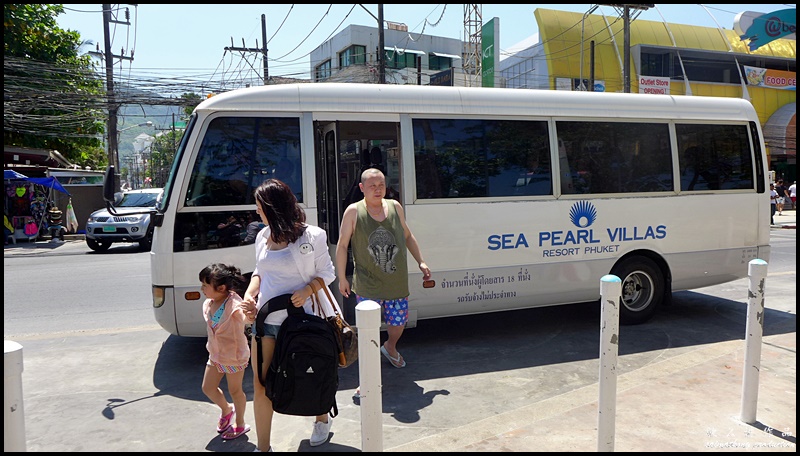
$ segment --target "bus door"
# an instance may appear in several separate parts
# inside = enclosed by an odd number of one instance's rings
[[[327,121],[317,120],[314,125],[317,147],[316,153],[317,183],[317,201],[319,226],[326,230],[332,258],[335,258],[335,247],[339,238],[339,230],[343,213],[347,206],[362,199],[363,195],[358,186],[361,174],[366,168],[375,167],[385,173],[387,186],[387,198],[399,199],[400,189],[399,121],[382,122],[368,121]],[[355,300],[352,293],[350,299],[345,300],[343,309],[346,319],[352,323],[355,319]],[[352,277],[352,259],[348,253],[346,276]]]
[[[337,135],[336,122],[324,123],[316,122],[315,127],[315,133],[317,146],[315,152],[315,161],[317,185],[317,196],[318,220],[319,226],[326,231],[329,243],[335,245],[338,240],[339,225],[340,217],[337,203],[338,199],[337,184],[337,154],[336,139]]]

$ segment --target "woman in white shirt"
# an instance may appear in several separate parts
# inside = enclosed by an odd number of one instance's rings
[[[258,312],[270,299],[285,294],[291,294],[291,303],[296,307],[303,307],[306,313],[313,314],[310,296],[317,291],[311,284],[315,277],[321,277],[327,286],[335,280],[334,266],[328,250],[326,233],[320,227],[305,224],[305,214],[291,188],[282,181],[275,179],[268,179],[255,190],[256,209],[265,226],[255,238],[256,266],[244,298],[248,316],[254,321]],[[254,401],[253,406],[259,450],[265,452],[272,451],[270,438],[273,413],[272,402],[266,397],[265,388],[258,378],[265,378],[274,353],[277,335],[281,324],[288,314],[286,310],[278,310],[267,315],[259,347],[251,346],[251,364],[254,370]],[[327,442],[333,419],[327,415],[316,416],[310,446],[316,446]],[[257,353],[260,349],[263,354],[263,364],[258,364]],[[256,343],[257,328],[253,328],[252,345]],[[333,309],[325,309],[326,315],[333,315]]]

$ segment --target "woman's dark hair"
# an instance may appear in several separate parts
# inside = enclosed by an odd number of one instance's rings
[[[256,202],[261,208],[268,221],[273,241],[293,243],[302,235],[305,229],[306,216],[302,208],[298,203],[296,197],[289,186],[277,179],[267,179],[254,191]]]
[[[240,269],[234,266],[228,265],[221,263],[215,263],[207,266],[200,271],[199,276],[199,280],[203,283],[209,284],[216,288],[221,285],[225,285],[229,291],[235,291],[241,295],[240,290],[246,288],[247,282]]]

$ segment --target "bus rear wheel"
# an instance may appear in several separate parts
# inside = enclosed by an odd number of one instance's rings
[[[614,266],[610,273],[620,278],[622,282],[620,314],[620,324],[631,325],[644,323],[653,317],[663,301],[665,282],[662,272],[653,260],[642,256],[636,256],[624,260]]]

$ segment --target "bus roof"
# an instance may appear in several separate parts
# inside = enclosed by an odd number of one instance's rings
[[[233,111],[270,112],[330,112],[408,114],[423,115],[462,115],[588,117],[594,116],[608,118],[616,117],[649,119],[758,121],[757,114],[749,101],[740,98],[562,91],[527,89],[483,88],[351,83],[307,83],[271,85],[239,89],[211,97],[196,107],[197,112]]]

